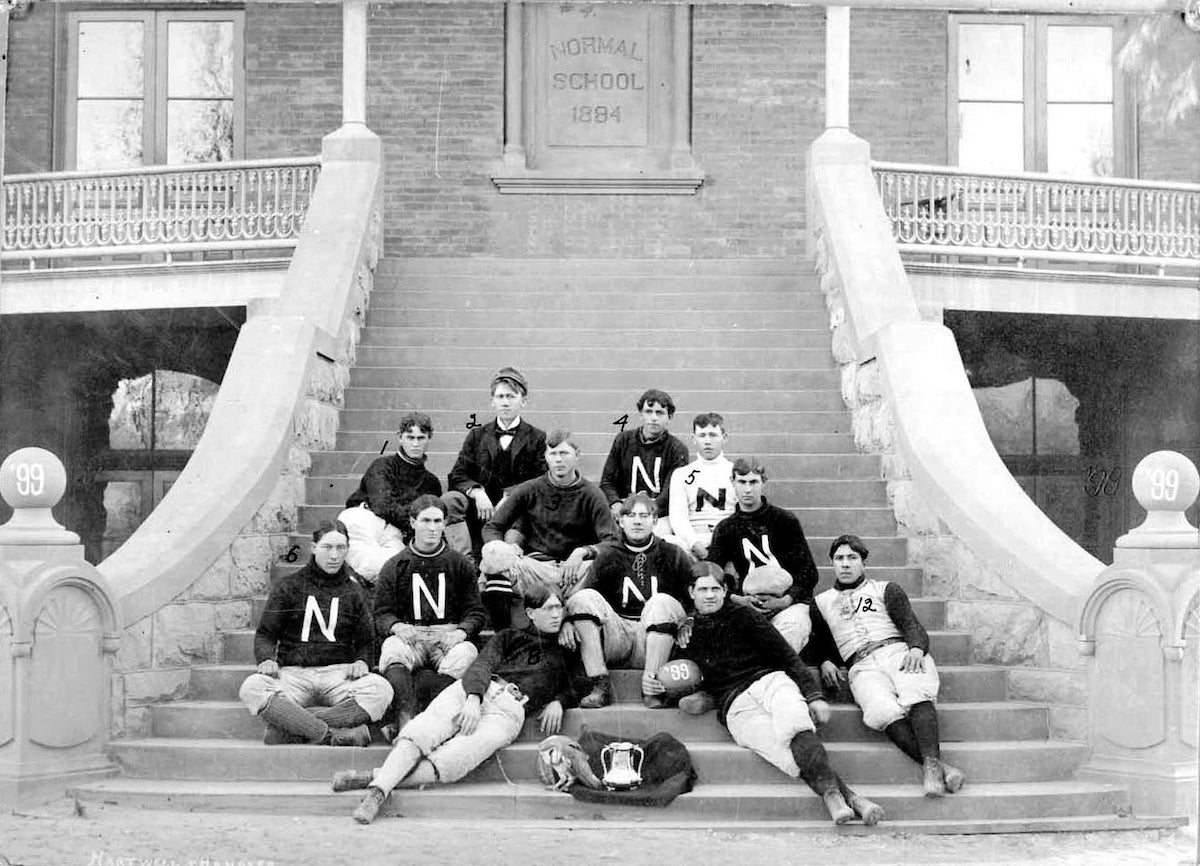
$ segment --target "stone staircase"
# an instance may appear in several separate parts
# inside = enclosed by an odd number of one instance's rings
[[[611,440],[624,419],[636,424],[635,398],[648,386],[666,388],[679,406],[672,430],[687,443],[692,415],[715,409],[727,418],[729,455],[757,453],[769,468],[768,498],[797,512],[820,564],[833,536],[846,530],[862,534],[871,551],[870,572],[905,586],[929,631],[942,675],[941,724],[947,759],[965,770],[970,781],[960,794],[932,801],[922,797],[918,768],[863,723],[850,702],[835,704],[832,722],[822,732],[837,770],[889,813],[883,829],[923,832],[988,832],[1136,828],[1176,823],[1130,818],[1125,790],[1074,778],[1087,756],[1086,744],[1050,740],[1047,707],[1006,699],[1007,674],[1002,668],[971,664],[970,636],[945,630],[945,602],[922,596],[922,575],[906,565],[906,542],[897,534],[877,456],[856,454],[830,348],[827,315],[817,283],[795,261],[609,261],[383,260],[380,267],[335,450],[314,454],[300,526],[335,515],[373,456],[391,449],[397,416],[408,408],[427,411],[435,421],[429,468],[444,481],[468,425],[490,419],[488,384],[495,369],[509,363],[523,370],[532,385],[526,416],[541,428],[569,427],[583,450],[583,474],[596,481]],[[330,793],[327,781],[334,770],[377,766],[387,753],[382,742],[365,749],[261,745],[262,723],[237,704],[237,686],[253,669],[250,630],[223,634],[224,664],[193,668],[188,698],[151,707],[152,737],[114,741],[111,751],[123,775],[72,789],[77,798],[152,808],[349,815],[358,795]],[[730,740],[712,713],[700,719],[641,707],[637,671],[613,672],[618,703],[602,710],[570,710],[565,731],[576,735],[583,726],[632,738],[667,729],[689,744],[700,777],[695,790],[664,811],[587,805],[541,787],[534,770],[539,733],[531,720],[519,739],[460,784],[421,791],[396,791],[384,812],[424,818],[629,820],[721,826],[832,829],[817,798]],[[822,588],[832,580],[823,567]]]

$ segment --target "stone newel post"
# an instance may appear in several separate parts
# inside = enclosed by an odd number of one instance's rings
[[[65,491],[66,475],[59,458],[41,448],[25,448],[12,453],[0,466],[0,495],[15,510],[11,520],[0,528],[0,807],[11,809],[16,805],[61,794],[67,784],[87,777],[115,772],[104,751],[108,740],[111,669],[119,635],[113,600],[102,575],[84,559],[78,536],[57,524],[50,511]]]
[[[1092,754],[1085,773],[1128,785],[1136,814],[1194,815],[1197,803],[1197,714],[1198,640],[1200,636],[1200,530],[1188,523],[1183,513],[1195,502],[1200,491],[1200,473],[1185,456],[1165,450],[1143,458],[1133,474],[1133,492],[1148,514],[1144,523],[1117,540],[1113,565],[1098,576],[1080,616],[1080,649],[1087,656]]]

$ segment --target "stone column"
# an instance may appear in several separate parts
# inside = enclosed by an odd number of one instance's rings
[[[0,495],[15,510],[10,521],[0,528],[0,807],[9,808],[58,796],[71,783],[116,772],[104,753],[108,741],[113,656],[120,640],[114,601],[102,575],[84,559],[78,536],[59,525],[50,512],[65,490],[66,474],[59,459],[41,448],[23,448],[0,463]]]
[[[849,129],[849,72],[850,8],[845,6],[827,6],[826,11],[826,41],[825,75],[826,129]]]
[[[523,82],[524,46],[525,27],[524,4],[515,0],[510,0],[506,3],[505,16],[505,69],[506,83],[504,163],[510,168],[523,169],[526,163],[524,121],[523,86],[511,86],[515,82]]]
[[[1135,815],[1195,815],[1197,800],[1197,682],[1200,675],[1200,530],[1188,523],[1184,514],[1200,493],[1200,474],[1186,456],[1163,450],[1147,456],[1136,467],[1132,481],[1133,493],[1147,513],[1145,523],[1117,539],[1113,565],[1099,575],[1080,616],[1080,650],[1088,659],[1089,728],[1093,752],[1083,774],[1128,786]]]
[[[343,0],[343,124],[366,125],[367,8],[367,0]]]

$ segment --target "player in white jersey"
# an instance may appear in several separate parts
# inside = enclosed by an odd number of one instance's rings
[[[697,449],[696,459],[674,471],[670,478],[668,512],[666,525],[661,521],[655,533],[682,548],[698,560],[706,559],[714,528],[719,522],[735,512],[736,498],[732,483],[732,463],[723,453],[726,434],[723,417],[715,412],[698,414],[694,419],[692,439]]]
[[[963,772],[941,761],[938,721],[935,705],[940,685],[936,666],[929,654],[928,634],[914,613],[905,591],[893,582],[872,580],[865,576],[866,545],[855,535],[842,535],[834,540],[829,551],[835,574],[835,585],[816,596],[813,611],[813,653],[819,660],[823,684],[832,689],[847,678],[852,695],[862,709],[864,725],[884,732],[903,752],[923,767],[924,795],[932,797],[959,791],[965,780]]]

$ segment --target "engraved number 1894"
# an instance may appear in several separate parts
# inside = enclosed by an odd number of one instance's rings
[[[621,109],[620,105],[614,106],[598,105],[594,106],[584,105],[572,106],[572,123],[581,124],[602,124],[610,122],[621,123]]]

